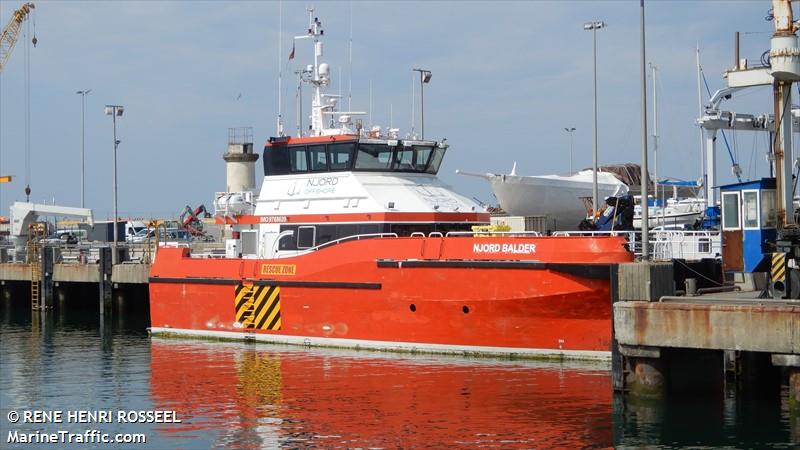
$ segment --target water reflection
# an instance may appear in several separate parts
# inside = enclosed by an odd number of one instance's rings
[[[612,396],[607,366],[419,356],[202,341],[152,339],[146,334],[147,316],[127,314],[99,320],[95,308],[64,312],[54,311],[34,321],[28,308],[11,308],[7,301],[0,306],[0,435],[5,436],[10,426],[4,417],[9,409],[72,410],[176,410],[183,423],[166,425],[111,424],[101,427],[103,432],[147,433],[148,443],[138,448],[204,448],[481,447],[493,448],[682,447],[789,448],[800,443],[800,417],[791,418],[779,395],[674,397],[662,402],[639,402]],[[46,427],[22,424],[20,431],[54,431]],[[87,426],[79,424],[66,429],[81,433]]]
[[[504,448],[611,446],[612,441],[610,379],[604,366],[567,367],[560,365],[399,356],[339,351],[312,351],[241,344],[206,343],[153,339],[151,350],[151,386],[156,407],[177,410],[192,421],[174,434],[185,439],[204,431],[224,429],[214,444],[232,448],[287,447],[417,447],[474,446]]]

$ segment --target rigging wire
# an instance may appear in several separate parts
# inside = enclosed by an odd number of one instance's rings
[[[25,44],[24,51],[24,130],[25,152],[25,186],[26,201],[30,202],[31,162],[31,144],[30,121],[30,42],[28,38],[30,35],[30,21],[25,21],[24,40]]]
[[[736,160],[733,154],[725,132],[724,130],[720,130],[733,166],[737,166]],[[700,68],[701,75],[707,92],[710,98],[712,95],[710,89],[703,70]],[[741,176],[737,173],[736,175],[739,182],[741,182]]]

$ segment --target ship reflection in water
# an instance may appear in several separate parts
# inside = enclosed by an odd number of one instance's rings
[[[161,430],[177,440],[197,438],[209,432],[216,434],[215,446],[232,448],[319,447],[433,447],[458,446],[506,448],[603,447],[612,446],[610,375],[606,367],[594,365],[568,367],[558,364],[456,359],[452,358],[399,356],[359,352],[308,350],[240,344],[208,343],[153,339],[151,350],[151,386],[155,408],[174,410],[184,419],[182,426]]]
[[[800,441],[800,417],[790,415],[778,392],[731,397],[710,393],[660,401],[636,401],[612,396],[608,366],[409,355],[216,342],[152,339],[144,332],[148,318],[117,314],[112,320],[98,321],[93,310],[66,314],[57,310],[32,323],[29,308],[10,308],[13,302],[0,300],[0,435],[4,441],[12,425],[4,419],[9,410],[175,410],[182,424],[93,424],[104,432],[146,433],[148,442],[135,448],[153,449],[258,448],[409,448],[550,448],[661,447],[795,448]],[[59,431],[61,426],[19,423],[20,432]],[[66,424],[69,430],[83,434],[87,424]],[[126,449],[131,445],[111,445],[107,448]],[[10,448],[32,448],[13,444]]]

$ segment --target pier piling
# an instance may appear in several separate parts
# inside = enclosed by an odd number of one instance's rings
[[[112,313],[112,294],[113,290],[112,273],[113,269],[112,250],[110,247],[105,247],[100,249],[99,267],[100,275],[99,290],[100,288],[100,315],[110,317]]]
[[[40,275],[41,273],[41,294],[42,302],[41,307],[45,310],[51,310],[54,304],[54,286],[53,277],[55,256],[55,252],[53,247],[45,245],[40,248],[41,255],[38,262],[41,266]]]
[[[797,338],[800,327],[800,302],[757,298],[760,292],[732,292],[686,297],[675,296],[672,264],[646,263],[620,264],[619,273],[619,301],[612,301],[614,321],[612,338],[623,364],[614,364],[612,351],[612,380],[615,391],[640,399],[662,398],[667,395],[700,395],[723,396],[729,393],[760,398],[783,395],[793,418],[800,424],[800,342]]]

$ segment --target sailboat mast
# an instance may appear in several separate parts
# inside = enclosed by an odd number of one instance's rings
[[[654,168],[654,197],[657,202],[659,198],[658,193],[658,148],[657,144],[658,138],[657,128],[658,124],[657,115],[657,67],[651,63],[652,78],[653,86],[653,146]]]
[[[702,81],[699,44],[696,45],[696,61],[697,83],[698,114],[698,118],[703,118],[703,106],[701,85]],[[699,126],[699,142],[700,172],[700,179],[704,187],[702,190],[702,196],[705,197],[706,174],[704,148],[704,137],[703,128]]]

